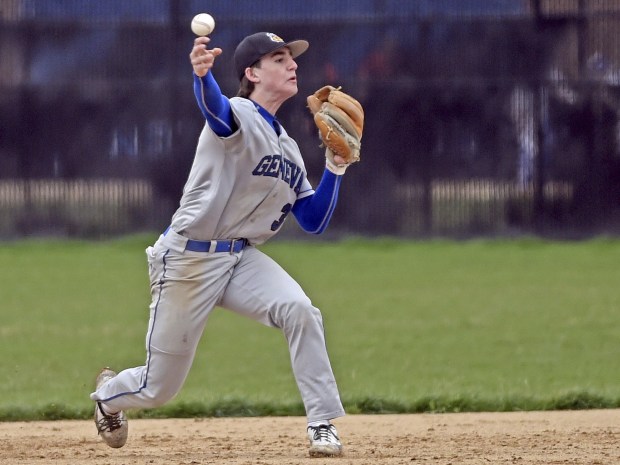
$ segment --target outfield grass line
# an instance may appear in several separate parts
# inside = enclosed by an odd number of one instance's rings
[[[323,314],[330,357],[345,404],[352,413],[439,411],[587,408],[619,407],[620,385],[616,380],[620,367],[620,293],[620,240],[606,238],[577,242],[556,242],[527,238],[519,240],[425,241],[353,238],[337,242],[275,241],[261,247],[297,279]],[[47,240],[31,240],[0,243],[0,262],[12,265],[1,268],[2,302],[0,309],[0,420],[86,417],[92,415],[89,397],[96,372],[104,365],[117,370],[142,364],[145,358],[144,340],[148,316],[149,295],[145,249],[157,237],[156,233],[100,242]],[[218,308],[211,317],[187,381],[178,396],[162,414],[189,412],[299,412],[299,395],[291,371],[286,342],[280,332]]]

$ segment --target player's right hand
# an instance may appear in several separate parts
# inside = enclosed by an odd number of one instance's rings
[[[197,37],[194,41],[194,45],[189,56],[195,74],[200,77],[205,76],[209,70],[213,67],[215,59],[218,56],[222,53],[222,49],[218,48],[208,49],[207,46],[210,40],[209,37],[204,36],[202,37]]]

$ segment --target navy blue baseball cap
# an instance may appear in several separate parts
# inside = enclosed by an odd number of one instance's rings
[[[273,33],[267,32],[259,32],[246,37],[240,42],[235,51],[234,56],[235,67],[240,80],[243,78],[246,68],[251,67],[265,55],[273,52],[283,47],[288,47],[294,59],[306,51],[310,44],[305,40],[295,40],[290,42],[286,42],[279,36]]]

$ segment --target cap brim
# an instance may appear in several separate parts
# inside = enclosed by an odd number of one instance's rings
[[[305,40],[295,40],[285,44],[285,46],[289,48],[291,52],[292,58],[296,58],[305,52],[309,47],[309,42]]]

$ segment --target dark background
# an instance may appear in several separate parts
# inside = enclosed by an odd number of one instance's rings
[[[302,148],[312,183],[317,184],[325,161],[304,97],[325,84],[339,85],[359,99],[366,109],[366,126],[362,146],[362,161],[347,170],[339,204],[326,237],[347,235],[421,237],[460,237],[531,234],[575,239],[620,232],[620,0],[371,0],[347,1],[145,0],[0,0],[0,238],[46,235],[97,237],[164,229],[178,203],[204,120],[194,102],[189,54],[194,39],[188,25],[195,14],[209,11],[217,21],[211,44],[224,50],[213,72],[226,95],[235,95],[238,83],[231,62],[235,46],[245,35],[262,30],[275,32],[286,40],[306,38],[312,46],[298,61],[300,95],[285,104],[277,115]],[[301,235],[290,220],[282,235]]]

